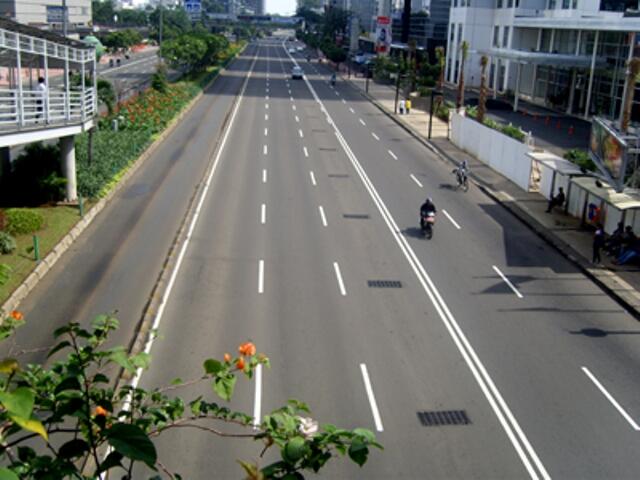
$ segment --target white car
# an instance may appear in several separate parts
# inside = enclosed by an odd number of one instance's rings
[[[298,66],[294,66],[292,69],[291,76],[292,74],[292,79],[302,79],[303,77],[303,70]]]
[[[296,49],[292,47],[291,46],[288,50],[289,53],[296,53]]]
[[[298,46],[297,49],[298,52],[301,52],[305,49],[301,46]]]

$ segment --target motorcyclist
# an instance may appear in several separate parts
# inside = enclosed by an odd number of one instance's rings
[[[336,82],[336,75],[334,72],[331,76],[330,82],[332,86],[335,86]]]
[[[468,167],[467,160],[463,160],[452,172],[456,174],[456,177],[459,185],[463,184],[464,181],[467,176],[468,172]]]
[[[424,222],[424,218],[432,211],[434,215],[437,212],[436,207],[431,197],[428,197],[425,201],[420,208],[420,220],[421,228],[425,228]]]

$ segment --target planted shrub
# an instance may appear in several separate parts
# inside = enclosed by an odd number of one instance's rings
[[[5,232],[0,232],[0,254],[9,254],[13,252],[17,248],[15,240],[11,235]]]
[[[7,223],[6,232],[12,235],[26,234],[35,232],[41,229],[44,224],[44,216],[36,210],[30,209],[21,209],[14,208],[6,210]]]
[[[518,127],[508,124],[510,125],[505,125],[500,128],[501,132],[523,143],[525,139],[525,133]]]
[[[564,158],[574,163],[579,167],[589,171],[595,171],[596,167],[586,150],[578,149],[570,149],[564,154]]]

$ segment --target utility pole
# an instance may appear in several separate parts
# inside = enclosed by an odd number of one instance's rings
[[[67,6],[67,2],[66,0],[62,0],[62,13],[63,17],[62,19],[63,29],[63,33],[64,37],[67,37],[68,33],[68,19]]]
[[[159,5],[159,41],[158,40],[159,50],[158,55],[160,64],[162,62],[161,51],[162,42],[163,30],[163,5],[162,0],[160,0]]]

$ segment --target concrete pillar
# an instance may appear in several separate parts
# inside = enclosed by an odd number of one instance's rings
[[[11,162],[10,147],[6,146],[0,148],[0,171],[4,181],[5,181],[9,178],[7,178],[11,171]]]
[[[575,95],[575,91],[577,76],[577,69],[573,68],[572,70],[570,87],[569,98],[566,113],[570,115],[572,114],[573,106]]]
[[[589,112],[590,108],[592,91],[593,81],[598,44],[600,31],[596,31],[593,48],[589,77],[587,92],[586,104],[584,113],[584,117],[586,120],[589,116]]]
[[[76,171],[75,146],[74,141],[74,136],[60,137],[60,144],[61,158],[64,174],[67,181],[66,188],[66,200],[72,202],[77,200]]]
[[[516,79],[514,95],[514,102],[513,111],[516,112],[518,111],[519,101],[521,74],[522,64],[520,63],[516,63]]]

